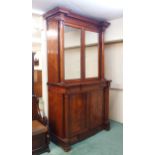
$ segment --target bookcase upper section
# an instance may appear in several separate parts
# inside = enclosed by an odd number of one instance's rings
[[[61,8],[59,7],[47,12],[44,16],[47,22],[47,35],[48,57],[48,83],[53,83],[66,82],[64,83],[73,82],[83,82],[93,80],[104,80],[104,31],[110,24],[106,21],[99,21],[82,16],[74,13],[67,9]]]

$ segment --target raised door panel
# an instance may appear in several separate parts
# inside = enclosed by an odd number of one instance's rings
[[[89,95],[90,113],[89,111],[90,115],[90,128],[94,128],[102,124],[103,122],[103,91],[101,90],[95,90],[97,91],[92,91]]]
[[[73,136],[82,132],[86,130],[87,128],[87,107],[86,98],[86,94],[75,94],[70,96],[70,117],[69,117],[71,136]]]

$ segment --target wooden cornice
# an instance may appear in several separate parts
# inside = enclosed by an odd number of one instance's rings
[[[56,8],[49,11],[42,16],[46,19],[59,13],[68,14],[69,14],[69,10],[66,9],[62,7],[56,7]]]
[[[105,31],[104,30],[111,24],[109,22],[105,21],[99,21],[94,19],[79,15],[73,12],[68,9],[61,7],[56,7],[56,8],[49,11],[42,16],[46,19],[47,19],[51,17],[60,16],[62,15],[68,17],[78,20],[90,23],[95,25],[101,28],[101,30]]]
[[[106,21],[101,21],[103,22],[100,22],[99,26],[100,24],[100,31],[104,31],[103,32],[105,31],[108,26],[109,28],[110,23]]]

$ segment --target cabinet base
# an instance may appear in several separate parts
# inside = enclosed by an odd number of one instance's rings
[[[100,131],[105,130],[109,131],[110,129],[110,123],[108,120],[107,122],[100,126],[99,126],[96,128],[89,130],[88,131],[77,135],[73,137],[67,139],[63,138],[61,138],[52,133],[51,134],[51,141],[63,148],[64,151],[67,152],[71,150],[71,145],[81,141],[93,135],[94,135]]]
[[[63,148],[64,151],[67,152],[71,150],[71,145],[70,147],[71,143],[70,145],[69,140],[65,139],[63,139],[59,137],[52,133],[51,132],[51,136],[49,137],[51,137],[51,141]]]

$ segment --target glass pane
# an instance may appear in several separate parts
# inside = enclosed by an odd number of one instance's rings
[[[95,32],[85,31],[85,69],[86,73],[85,74],[86,78],[89,78],[98,77],[98,33]]]
[[[81,75],[81,69],[80,65],[81,63],[80,59],[81,55],[80,56],[81,50],[81,30],[79,29],[74,28],[67,26],[65,26],[64,29],[64,56],[65,76],[65,80],[76,79],[80,79]]]

